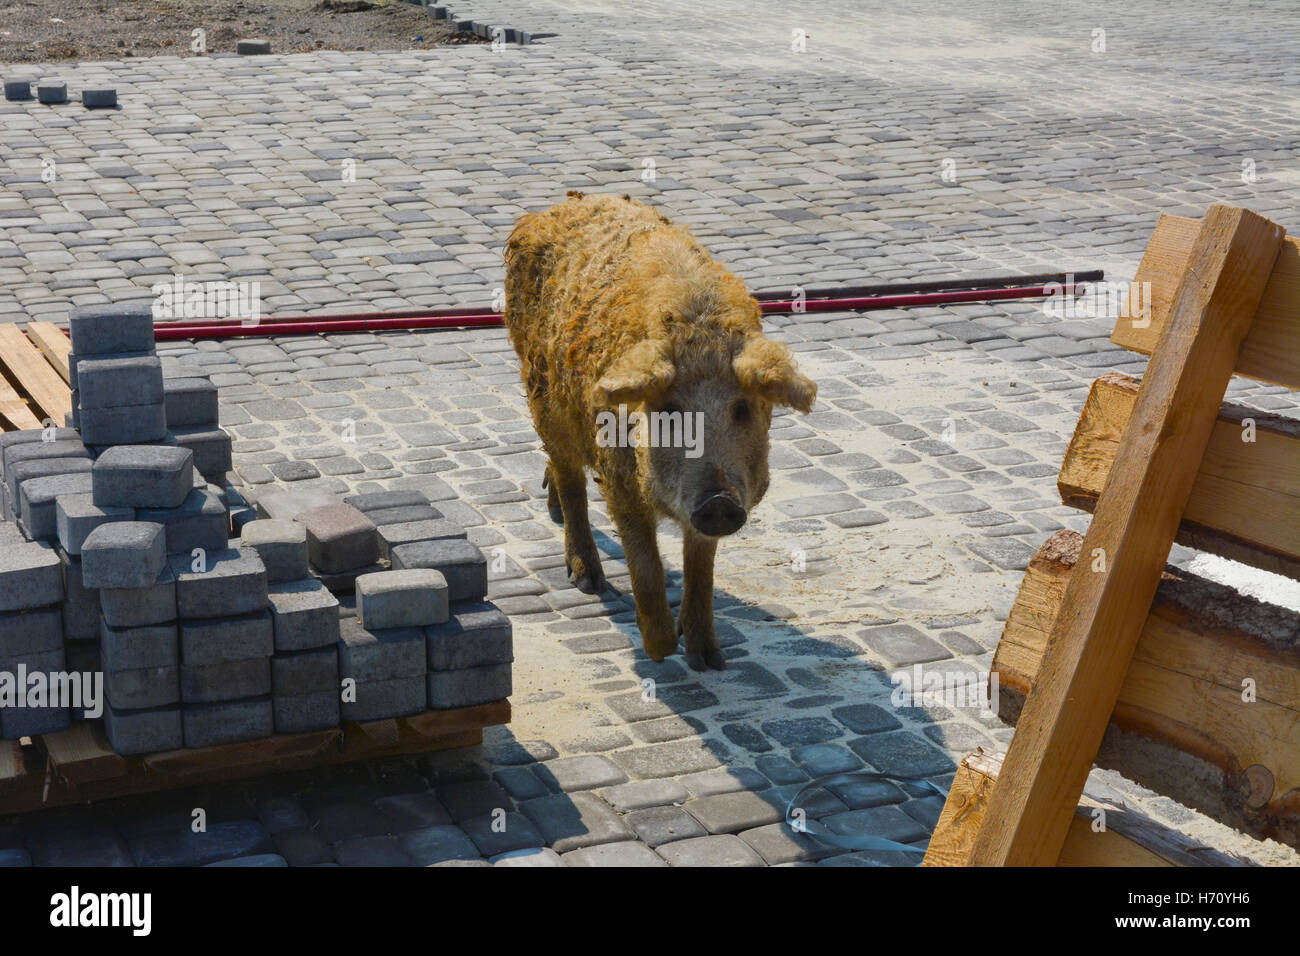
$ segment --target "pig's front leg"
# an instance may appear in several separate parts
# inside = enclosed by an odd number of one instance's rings
[[[687,525],[683,530],[684,589],[678,616],[677,631],[685,637],[685,656],[688,664],[693,670],[725,669],[725,663],[716,636],[712,604],[713,592],[714,562],[718,539],[703,536]]]
[[[619,531],[631,578],[639,629],[646,654],[657,663],[676,651],[678,641],[671,610],[666,595],[664,572],[657,544],[653,515],[638,509],[619,510],[611,504],[610,513]]]

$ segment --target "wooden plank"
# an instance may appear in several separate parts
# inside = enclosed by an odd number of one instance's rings
[[[1283,244],[1237,361],[1236,371],[1242,375],[1294,388],[1300,387],[1300,264],[1300,238],[1288,237]],[[1135,326],[1130,318],[1120,317],[1110,339],[1117,345],[1144,354],[1150,354],[1167,320],[1179,280],[1186,268],[1201,220],[1161,215],[1133,280],[1137,283],[1150,282],[1151,323],[1144,328]]]
[[[1247,210],[1215,204],[1209,209],[1131,415],[1083,546],[1085,555],[1103,554],[1105,571],[1070,576],[1034,692],[1028,700],[969,862],[975,865],[1053,865],[1057,860],[1086,778],[1111,715],[1213,427],[1219,405],[1284,235],[1281,227]]]
[[[24,785],[25,778],[29,776],[26,771],[23,749],[17,740],[0,740],[0,795],[19,789]]]
[[[1235,866],[1243,863],[1204,846],[1129,809],[1084,794],[1070,819],[1057,865],[1064,866],[1096,866],[1119,867],[1146,866]],[[960,762],[922,865],[928,867],[965,865],[976,836],[987,818],[991,797],[1004,765],[1004,755],[974,751]],[[1105,825],[1095,830],[1094,820]],[[1105,813],[1099,819],[1096,814],[1099,809]]]
[[[67,383],[62,380],[37,349],[14,324],[0,324],[0,360],[7,369],[13,379],[24,388],[39,410],[58,427],[62,427],[67,413],[71,411],[71,395]]]
[[[0,376],[0,412],[11,427],[5,430],[32,429],[38,429],[42,427],[42,423],[35,415],[27,404],[9,384],[4,378]]]
[[[26,330],[29,338],[41,351],[49,363],[61,376],[65,382],[70,382],[69,359],[71,349],[69,337],[57,326],[49,322],[30,322]]]
[[[1166,566],[1095,762],[1245,832],[1300,847],[1300,619],[1295,611],[1266,604],[1176,568]],[[1069,577],[1075,569],[1083,538],[1063,529],[1048,539],[1030,562],[996,650],[994,664],[999,717],[1014,724],[1036,680]],[[1242,699],[1244,677],[1253,681],[1254,698]]]
[[[99,722],[80,722],[59,733],[42,735],[41,742],[54,767],[55,772],[71,785],[75,786],[87,782],[120,776],[125,769],[126,759],[112,750]]]
[[[1210,551],[1277,573],[1300,579],[1300,421],[1229,404],[1221,406],[1180,524],[1177,540],[1190,547]],[[1092,512],[1109,475],[1121,437],[1136,404],[1140,381],[1112,372],[1094,382],[1057,479],[1063,503]]]

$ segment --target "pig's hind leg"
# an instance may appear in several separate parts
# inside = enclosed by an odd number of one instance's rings
[[[547,490],[547,506],[549,515],[555,524],[564,524],[564,517],[557,487],[552,474],[551,466],[547,464],[542,481],[543,488]]]
[[[641,633],[643,648],[650,658],[657,662],[676,652],[678,638],[666,593],[664,571],[657,544],[654,513],[626,503],[631,500],[631,490],[625,488],[622,495],[613,494],[607,486],[604,490],[610,514],[619,532],[632,583],[638,627]]]
[[[605,579],[589,521],[585,473],[581,467],[571,468],[561,467],[553,459],[547,468],[545,479],[548,483],[548,507],[555,516],[553,501],[561,511],[565,534],[566,564],[571,582],[583,593],[599,594],[605,588]]]

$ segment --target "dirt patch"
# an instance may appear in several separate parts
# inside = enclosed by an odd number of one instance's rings
[[[239,38],[271,39],[273,54],[333,50],[423,49],[437,45],[486,42],[469,33],[455,33],[445,21],[434,20],[424,8],[395,0],[0,0],[0,63],[103,60],[164,55],[195,56],[193,30],[203,29],[207,53],[233,53]]]

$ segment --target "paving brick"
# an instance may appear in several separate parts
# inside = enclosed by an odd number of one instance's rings
[[[136,669],[106,670],[104,674],[104,686],[108,705],[119,710],[130,710],[165,706],[178,703],[181,698],[178,665],[160,667],[147,667]]]
[[[445,623],[429,626],[426,630],[428,641],[428,666],[431,671],[453,670],[513,662],[513,633],[510,621],[495,605],[485,602],[457,602],[450,605],[450,615]]]
[[[218,480],[233,468],[231,438],[223,429],[205,426],[178,426],[170,429],[177,446],[190,451],[193,456],[193,468],[209,480]]]
[[[329,847],[314,830],[303,827],[274,833],[273,838],[277,849],[282,857],[292,866],[309,866],[333,861],[333,855]]]
[[[594,789],[624,783],[628,780],[625,773],[603,756],[597,755],[581,755],[554,760],[538,765],[535,770],[539,777],[554,790],[569,792]]]
[[[169,561],[176,580],[177,605],[180,618],[191,619],[230,616],[259,611],[268,607],[268,593],[265,568],[255,553],[244,549],[228,549],[204,555],[203,571],[193,570],[196,561],[188,555],[175,555]]]
[[[372,509],[363,513],[378,527],[395,524],[401,524],[442,520],[444,515],[430,504],[414,504],[398,507]]]
[[[628,823],[602,800],[591,792],[580,792],[572,794],[557,794],[526,801],[519,808],[537,827],[547,844],[561,854],[573,849],[600,844],[635,839],[635,835]]]
[[[160,360],[155,356],[121,358],[105,356],[101,358],[81,358],[77,366],[78,407],[82,411],[126,405],[158,404],[163,402],[163,379]]]
[[[783,819],[783,806],[768,793],[758,794],[747,790],[704,797],[688,801],[683,807],[711,834],[730,833],[778,822]]]
[[[274,519],[293,520],[306,511],[339,503],[338,495],[322,489],[293,489],[275,488],[258,494],[255,507],[264,518]]]
[[[61,546],[68,554],[79,555],[82,544],[88,534],[101,524],[121,520],[134,520],[135,512],[133,508],[121,507],[104,507],[94,504],[92,493],[60,494],[56,500],[56,533]]]
[[[181,664],[180,669],[180,689],[182,701],[186,704],[205,704],[259,697],[270,694],[272,686],[269,658],[254,658],[227,662],[198,665]],[[270,720],[271,710],[268,704],[266,717]]]
[[[803,861],[816,861],[839,854],[841,850],[823,843],[806,833],[795,833],[784,823],[774,823],[740,832],[739,837],[747,844],[770,866]]]
[[[104,621],[115,627],[133,627],[174,621],[177,615],[175,575],[169,566],[165,566],[151,585],[140,588],[118,589],[103,589],[98,591]]]
[[[11,463],[5,473],[5,483],[8,494],[10,514],[16,516],[21,501],[20,488],[27,481],[51,476],[73,474],[90,473],[93,465],[90,459],[79,455],[24,460]]]
[[[262,560],[267,570],[268,582],[274,584],[282,582],[303,580],[309,575],[305,526],[295,521],[270,519],[252,522],[246,526],[240,536],[240,546],[254,550]]]
[[[61,608],[56,605],[20,611],[0,612],[0,660],[63,649],[63,625]]]
[[[454,539],[464,539],[468,536],[464,528],[454,522],[444,518],[389,524],[378,526],[378,533],[381,557],[391,558],[393,548],[415,543]]]
[[[161,441],[168,435],[164,405],[159,403],[128,405],[83,410],[74,408],[77,426],[84,441],[89,445],[103,446],[126,445]]]
[[[83,306],[73,309],[68,317],[72,352],[82,357],[112,353],[142,351],[152,351],[154,347],[153,316],[150,303],[123,303],[117,304]]]
[[[163,393],[166,421],[169,428],[188,426],[214,426],[218,424],[219,416],[218,388],[207,378],[193,378],[170,377],[163,380]]]
[[[110,705],[104,709],[104,730],[113,750],[120,755],[133,755],[178,749],[184,745],[182,730],[181,711],[179,706],[170,706],[144,710],[128,711],[116,711]]]
[[[44,430],[32,430],[25,432],[6,433],[6,437],[26,435],[34,435],[35,439],[28,441],[14,442],[0,447],[3,455],[3,468],[0,468],[0,477],[4,474],[5,470],[21,462],[63,458],[79,458],[88,460],[90,456],[88,451],[75,433],[68,430],[59,430],[63,432],[69,432],[73,437],[48,439],[44,437]]]
[[[857,633],[860,638],[873,653],[891,667],[905,667],[918,663],[925,663],[952,658],[952,654],[943,646],[914,627],[903,623],[869,628]]]
[[[764,861],[750,846],[734,834],[705,836],[667,843],[655,849],[671,866],[688,867],[743,867],[764,866]]]
[[[210,823],[205,830],[198,832],[187,826],[146,834],[131,840],[129,846],[137,866],[177,867],[184,866],[200,866],[221,861],[274,852],[275,846],[271,837],[259,823],[250,820]]]
[[[502,815],[481,815],[467,819],[460,823],[461,828],[481,853],[490,857],[518,850],[539,848],[547,842],[536,826],[527,817],[515,812],[508,812]]]
[[[56,551],[47,544],[39,542],[21,542],[0,547],[0,611],[20,610],[59,603],[64,597],[61,565]]]
[[[183,704],[182,711],[184,746],[192,748],[261,739],[273,735],[273,716],[270,696],[245,700],[233,700],[213,703]]]
[[[427,708],[426,685],[423,677],[401,677],[384,680],[356,681],[354,700],[343,699],[341,703],[341,718],[346,721],[366,721],[413,714],[422,712]],[[346,679],[349,675],[342,673],[341,678]]]
[[[404,628],[372,630],[364,627],[354,617],[340,621],[339,664],[341,676],[362,682],[381,681],[420,675],[425,672],[427,663],[423,632],[416,628]]]
[[[428,498],[422,493],[415,490],[394,490],[352,495],[344,498],[343,502],[364,513],[402,507],[428,505]]]
[[[427,677],[427,696],[429,709],[434,710],[471,706],[503,699],[510,696],[512,689],[512,670],[510,664],[503,664],[438,672],[430,672]]]
[[[576,849],[563,854],[562,859],[566,865],[576,867],[665,867],[669,865],[649,847],[636,841],[610,843]]]
[[[353,867],[406,867],[415,865],[413,858],[408,855],[398,837],[390,835],[373,836],[353,838],[342,841],[335,847],[335,857],[340,866]]]
[[[439,825],[416,830],[400,835],[399,839],[405,852],[419,866],[429,866],[449,860],[476,860],[481,857],[477,847],[459,827],[448,825]]]
[[[420,627],[447,622],[449,617],[447,584],[440,572],[430,569],[409,569],[388,571],[358,576],[355,583],[358,619],[369,629]]]
[[[487,594],[487,566],[485,557],[477,546],[466,540],[456,539],[441,539],[433,541],[424,541],[401,545],[391,549],[391,558],[394,569],[431,568],[440,572],[446,579],[450,601],[481,601]]]
[[[305,694],[283,695],[277,694],[272,697],[274,727],[277,734],[308,732],[338,726],[341,721],[341,703],[340,692],[337,686],[331,690]]]
[[[294,652],[277,652],[272,659],[272,685],[274,694],[286,696],[311,694],[324,691],[339,696],[339,669],[337,648],[332,646],[318,649]]]
[[[105,450],[95,462],[92,473],[94,479],[93,502],[101,506],[110,507],[173,508],[181,505],[193,490],[193,456],[188,450],[162,445],[121,445]]]
[[[270,612],[264,609],[249,614],[200,619],[185,619],[180,622],[180,661],[187,665],[208,665],[270,658],[274,651],[273,627]],[[269,690],[235,696],[256,696],[270,691]]]
[[[24,530],[28,538],[52,541],[57,538],[57,522],[56,499],[61,496],[88,493],[91,489],[91,476],[86,473],[76,473],[33,478],[21,483],[18,512]]]
[[[81,641],[98,643],[102,607],[99,589],[85,588],[79,559],[60,551],[59,557],[62,568],[65,597],[63,605],[63,621],[64,635],[70,643]]]
[[[391,821],[394,831],[403,832],[428,827],[448,824],[452,822],[449,814],[431,790],[395,794],[375,800],[373,805]]]
[[[893,804],[856,810],[825,816],[821,821],[832,834],[844,836],[871,835],[898,842],[909,843],[926,838],[930,832]]]
[[[318,580],[310,578],[302,581],[275,584],[269,588],[269,600],[272,617],[276,651],[294,651],[336,645],[340,639],[338,599]]]
[[[164,530],[160,524],[135,521],[120,521],[100,525],[85,538],[81,550],[83,582],[87,588],[137,588],[148,587],[157,581],[166,561]]]
[[[229,521],[226,506],[218,494],[210,490],[196,488],[189,493],[180,506],[173,508],[136,508],[136,520],[154,522],[164,526],[166,549],[169,554],[191,554],[196,548],[208,552],[218,552],[227,548],[229,541]]]
[[[890,776],[925,776],[949,773],[955,769],[955,765],[947,755],[926,743],[920,738],[904,730],[877,734],[849,741],[848,746],[876,770]]]
[[[100,643],[103,666],[109,670],[128,670],[150,667],[174,666],[180,662],[177,626],[173,623],[168,623],[130,627],[114,627],[103,621],[100,630]]]
[[[296,516],[306,529],[309,559],[312,565],[327,573],[340,573],[373,564],[379,556],[377,533],[374,525],[363,513],[352,507],[339,503],[309,509]]]
[[[495,855],[489,861],[496,867],[523,867],[527,868],[542,867],[562,867],[566,865],[563,859],[551,849],[546,847],[536,847],[511,851]]]
[[[625,819],[633,828],[639,839],[651,847],[657,847],[670,842],[704,836],[708,833],[697,820],[680,807],[674,806],[655,806],[633,811],[626,814]]]
[[[615,809],[624,812],[685,802],[689,796],[685,787],[676,780],[634,781],[608,787],[601,792],[601,797]]]

